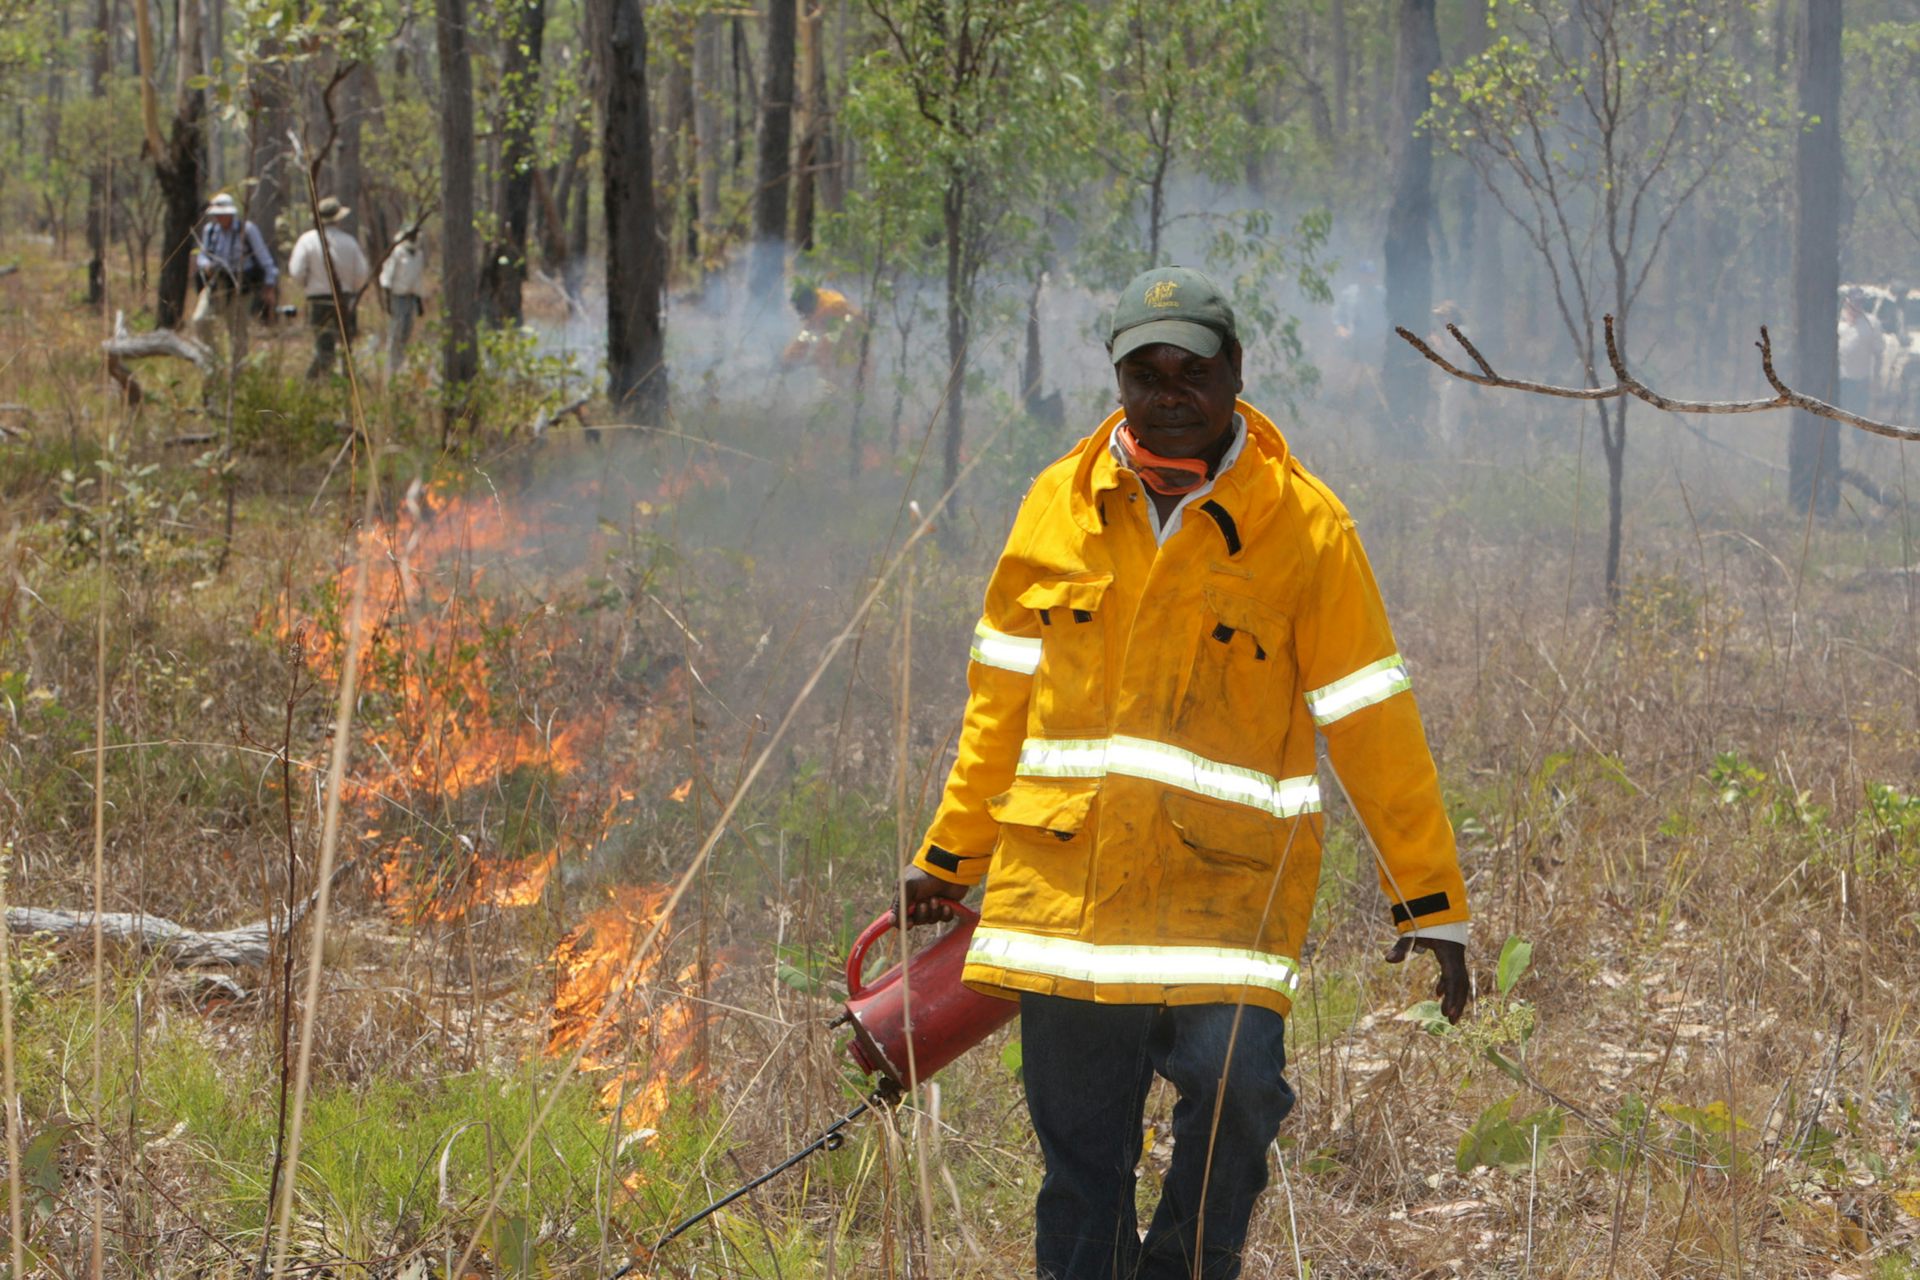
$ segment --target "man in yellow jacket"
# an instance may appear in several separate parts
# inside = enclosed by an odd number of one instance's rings
[[[984,878],[987,886],[964,977],[973,988],[1020,1001],[1024,1085],[1047,1171],[1036,1205],[1036,1255],[1041,1280],[1232,1280],[1254,1205],[1267,1180],[1266,1152],[1294,1098],[1284,1078],[1284,1031],[1318,883],[1321,849],[1316,732],[1371,839],[1397,940],[1386,959],[1398,963],[1415,947],[1436,955],[1443,1012],[1457,1021],[1469,1000],[1465,887],[1410,682],[1352,520],[1338,499],[1293,457],[1275,425],[1239,397],[1242,355],[1230,306],[1217,285],[1198,271],[1163,267],[1132,280],[1115,308],[1110,340],[1121,409],[1039,476],[1020,508],[974,632],[965,720],[941,807],[904,881],[905,914],[914,924],[952,918],[951,904]],[[1156,1071],[1177,1087],[1171,1167],[1144,1240],[1136,1227],[1134,1185],[1145,1097]]]

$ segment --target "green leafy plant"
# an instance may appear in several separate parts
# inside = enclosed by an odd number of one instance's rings
[[[1463,1174],[1481,1166],[1501,1168],[1509,1172],[1521,1172],[1538,1165],[1541,1156],[1564,1129],[1565,1113],[1552,1105],[1520,1116],[1513,1115],[1513,1107],[1520,1095],[1516,1093],[1498,1101],[1484,1111],[1463,1137],[1456,1153],[1456,1169]]]

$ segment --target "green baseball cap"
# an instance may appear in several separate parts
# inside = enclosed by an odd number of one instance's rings
[[[1226,339],[1237,339],[1233,312],[1222,289],[1207,274],[1187,267],[1156,267],[1137,276],[1125,286],[1114,309],[1108,346],[1111,359],[1116,364],[1134,351],[1153,344],[1168,343],[1203,357],[1216,356]]]

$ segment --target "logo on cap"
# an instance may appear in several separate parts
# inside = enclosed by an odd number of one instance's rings
[[[1143,299],[1145,305],[1158,309],[1168,309],[1179,305],[1176,296],[1178,288],[1177,282],[1172,280],[1161,280],[1148,287],[1144,292]]]

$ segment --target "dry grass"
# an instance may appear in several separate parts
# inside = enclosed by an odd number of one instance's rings
[[[1596,602],[1597,470],[1515,417],[1482,423],[1528,445],[1408,467],[1333,432],[1333,412],[1298,424],[1294,443],[1360,514],[1434,740],[1474,895],[1480,1006],[1464,1034],[1435,1035],[1397,1016],[1424,998],[1429,972],[1387,968],[1380,898],[1348,822],[1338,812],[1289,1071],[1299,1097],[1254,1234],[1248,1275],[1343,1277],[1920,1275],[1920,1053],[1915,1036],[1920,947],[1920,675],[1906,513],[1857,512],[1814,530],[1784,513],[1765,472],[1645,430],[1629,528],[1630,585],[1613,624]],[[991,546],[924,554],[915,593],[904,816],[894,810],[902,598],[889,593],[748,802],[669,931],[620,1038],[590,1074],[627,1102],[661,1071],[674,1082],[652,1139],[623,1144],[589,1091],[567,1097],[529,1174],[503,1168],[543,1094],[557,943],[621,888],[660,886],[679,872],[882,557],[901,487],[893,469],[848,484],[834,450],[795,450],[758,404],[715,403],[679,437],[486,434],[463,459],[437,461],[409,398],[375,400],[402,438],[387,515],[416,471],[468,504],[513,512],[542,532],[446,566],[425,633],[461,653],[449,618],[480,617],[498,725],[606,724],[577,767],[535,761],[468,788],[413,772],[350,822],[348,853],[364,857],[330,929],[296,1256],[384,1269],[416,1254],[444,1267],[499,1182],[504,1221],[483,1243],[490,1266],[511,1274],[521,1231],[529,1265],[583,1277],[809,1138],[857,1097],[827,1019],[837,958],[881,903],[898,833],[925,820],[964,686],[961,657]],[[248,921],[285,895],[289,823],[297,872],[310,877],[320,816],[311,768],[283,795],[275,752],[316,768],[326,759],[330,668],[284,641],[285,619],[330,620],[323,583],[352,556],[346,476],[306,515],[331,456],[338,396],[253,387],[232,560],[213,573],[220,519],[206,473],[165,439],[198,426],[199,388],[183,382],[131,420],[102,391],[87,351],[99,324],[63,302],[70,273],[35,259],[1,284],[15,396],[32,407],[29,439],[1,445],[0,827],[15,856],[8,900],[74,907],[89,899],[93,579],[69,502],[100,509],[58,473],[113,458],[121,537],[109,605],[107,904],[212,928]],[[278,1075],[278,974],[239,974],[247,1000],[206,1005],[187,979],[125,955],[109,989],[107,1114],[83,1116],[91,1041],[85,963],[29,944],[14,955],[28,1171],[53,1170],[28,1240],[50,1272],[72,1274],[86,1252],[91,1142],[106,1144],[109,1273],[241,1275],[259,1249]],[[654,1274],[1002,1276],[1026,1271],[1037,1158],[999,1041],[949,1071],[937,1091],[669,1248]],[[1457,1167],[1462,1138],[1507,1099],[1550,1133],[1507,1168]],[[375,688],[358,708],[357,777],[421,736],[406,703]],[[486,899],[486,872],[558,839],[562,857],[530,904]],[[973,495],[981,527],[996,526],[1021,478],[1005,465]],[[1493,964],[1509,934],[1533,943],[1531,969],[1499,994]],[[405,900],[379,875],[403,836]],[[355,1146],[356,1112],[392,1139]],[[667,1008],[706,1011],[677,1030]]]

